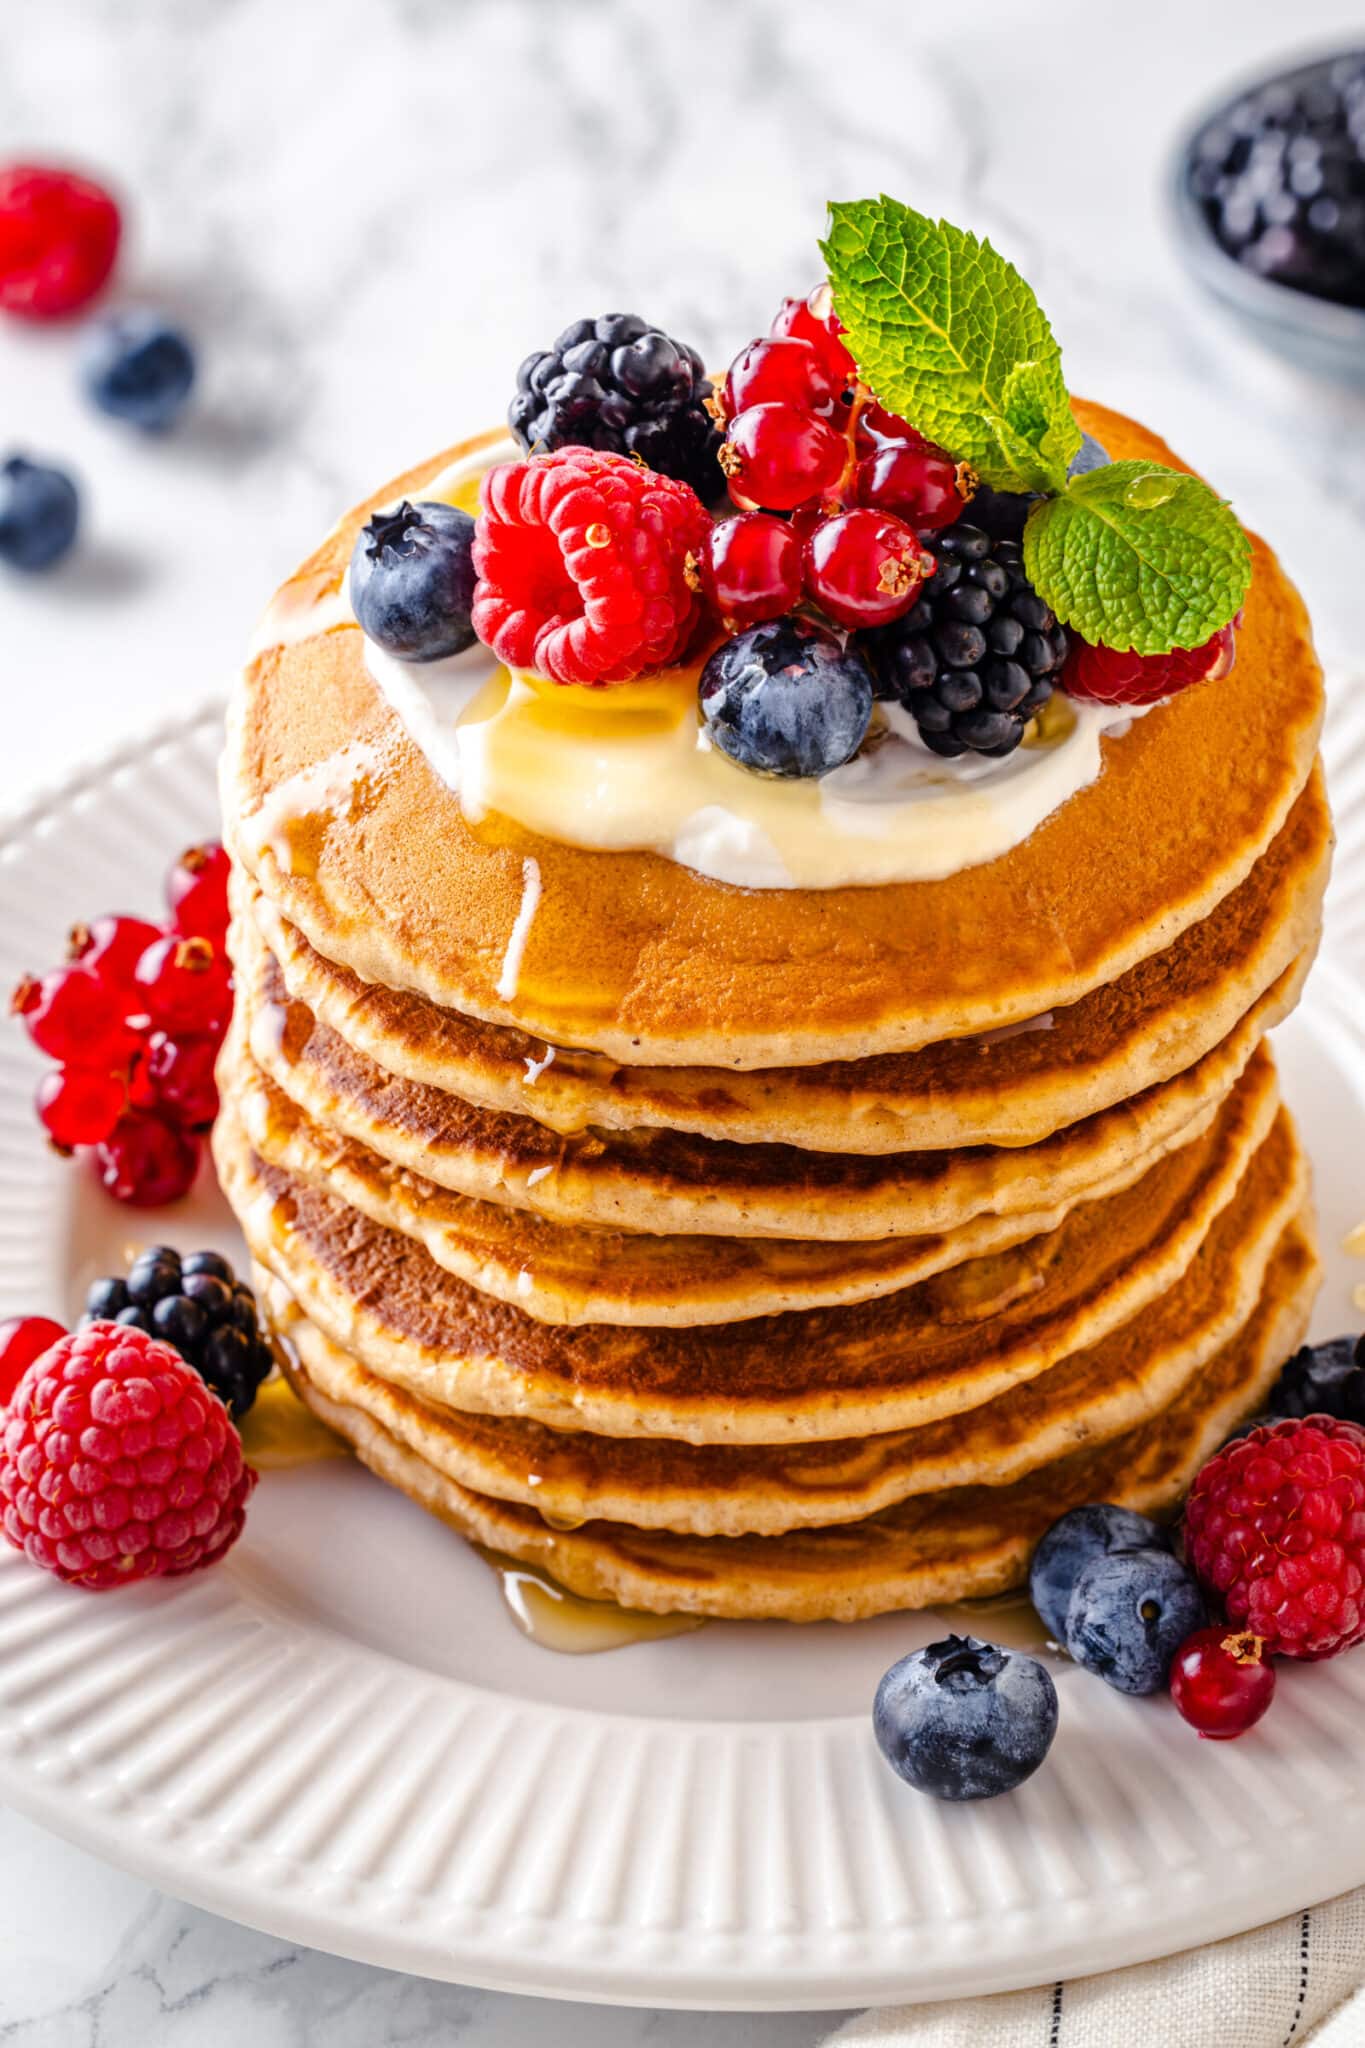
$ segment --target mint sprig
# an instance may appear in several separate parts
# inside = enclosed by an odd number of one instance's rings
[[[1073,480],[1063,494],[1043,501],[1030,516],[1024,531],[1024,566],[1031,582],[1063,622],[1089,641],[1147,656],[1202,644],[1235,613],[1245,596],[1250,574],[1250,545],[1237,519],[1200,478],[1141,460],[1116,461]]]
[[[1062,372],[1060,350],[1033,290],[989,242],[885,198],[832,205],[824,253],[837,311],[861,376],[880,401],[973,468],[995,490],[1044,493],[1024,528],[1025,566],[1031,582],[1061,620],[1088,641],[1147,655],[1200,645],[1231,618],[1244,599],[1250,576],[1250,546],[1231,508],[1197,479],[1152,462],[1117,462],[1072,479],[1067,472],[1081,441]]]
[[[973,466],[984,482],[996,489],[1018,491],[1060,489],[1080,441],[1062,376],[1060,350],[1034,294],[1019,274],[987,241],[886,198],[831,205],[829,235],[821,245],[839,317],[861,373],[885,408],[909,418],[927,435]]]

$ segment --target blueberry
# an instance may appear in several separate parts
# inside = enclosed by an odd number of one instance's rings
[[[822,626],[791,615],[753,627],[721,645],[707,661],[700,680],[699,705],[709,737],[719,749],[743,767],[773,777],[818,777],[848,761],[861,745],[870,723],[874,690],[872,673],[862,655]]]
[[[173,1345],[189,1362],[195,1360],[210,1328],[210,1320],[204,1308],[186,1296],[178,1293],[164,1296],[156,1301],[150,1312],[154,1335]]]
[[[30,461],[16,453],[0,464],[0,560],[21,571],[37,571],[53,565],[69,551],[75,539],[79,516],[79,498],[74,483],[63,471]]]
[[[403,661],[426,662],[454,655],[473,645],[475,637],[470,620],[475,580],[472,553],[474,523],[468,514],[440,501],[412,504],[405,500],[395,511],[374,516],[358,536],[350,562],[350,598],[357,620],[368,637]]]
[[[1093,436],[1083,432],[1080,448],[1069,464],[1067,477],[1076,478],[1108,465],[1111,459],[1100,443]]]
[[[89,1288],[85,1302],[85,1315],[93,1320],[114,1319],[128,1304],[127,1287],[121,1278],[114,1276],[95,1280]]]
[[[1365,1420],[1365,1378],[1360,1354],[1365,1345],[1346,1335],[1315,1346],[1304,1346],[1288,1361],[1266,1399],[1269,1412],[1280,1418],[1300,1418],[1312,1413],[1323,1413],[1340,1419]]]
[[[970,1638],[951,1636],[902,1658],[880,1681],[874,1705],[874,1730],[880,1749],[894,1770],[916,1789],[942,1799],[961,1800],[992,1797],[1016,1788],[1038,1768],[1050,1748],[1058,1722],[1058,1700],[1051,1676],[1038,1660]]]
[[[1118,1550],[1092,1558],[1077,1578],[1068,1608],[1066,1646],[1073,1659],[1118,1690],[1130,1694],[1150,1694],[1165,1688],[1174,1655],[1184,1640],[1208,1621],[1203,1597],[1193,1577],[1169,1550],[1148,1547]]]
[[[165,429],[179,415],[190,393],[195,378],[195,357],[188,339],[161,316],[148,310],[133,310],[104,318],[91,327],[84,349],[82,371],[84,390],[99,410],[147,430]]]
[[[1108,1504],[1094,1504],[1077,1507],[1054,1522],[1035,1549],[1030,1567],[1029,1596],[1052,1641],[1065,1644],[1068,1608],[1073,1588],[1083,1569],[1096,1557],[1119,1549],[1164,1548],[1167,1540],[1156,1522],[1130,1510]]]
[[[213,1250],[200,1250],[184,1255],[181,1261],[182,1273],[186,1276],[206,1274],[230,1284],[234,1281],[233,1269],[226,1258]]]

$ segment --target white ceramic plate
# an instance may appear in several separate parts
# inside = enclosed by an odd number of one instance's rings
[[[348,1462],[267,1474],[253,1502],[247,1534],[226,1565],[196,1581],[96,1597],[61,1587],[0,1544],[0,1798],[168,1891],[284,1937],[396,1968],[488,1987],[653,2006],[819,2008],[1003,1989],[1137,1960],[1241,1929],[1365,1880],[1365,1653],[1283,1675],[1265,1727],[1237,1746],[1199,1744],[1164,1700],[1128,1701],[1072,1668],[1061,1673],[1062,1726],[1048,1765],[1015,1796],[970,1808],[943,1807],[909,1792],[879,1760],[868,1711],[880,1671],[935,1630],[931,1617],[894,1618],[849,1628],[726,1625],[597,1657],[554,1656],[515,1633],[493,1574],[441,1527]],[[211,708],[84,773],[13,822],[0,844],[0,986],[56,957],[68,923],[103,908],[151,909],[168,853],[214,828],[218,712]],[[1365,1212],[1365,990],[1353,970],[1365,940],[1365,702],[1343,696],[1328,746],[1343,837],[1328,945],[1302,1011],[1279,1036],[1285,1084],[1313,1154],[1329,1267],[1317,1331],[1351,1327],[1354,1270],[1334,1248]],[[161,1217],[122,1211],[41,1147],[29,1100],[39,1064],[16,1027],[0,1033],[0,1311],[77,1312],[85,1283],[140,1242],[235,1243],[214,1190]]]

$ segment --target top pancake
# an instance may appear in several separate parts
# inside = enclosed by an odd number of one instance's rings
[[[1016,1022],[1073,1002],[1169,945],[1241,883],[1280,828],[1309,775],[1321,713],[1321,680],[1301,603],[1267,546],[1254,540],[1254,574],[1231,676],[1187,691],[1104,745],[1105,770],[1005,857],[936,882],[823,891],[750,890],[717,883],[653,854],[592,851],[546,840],[495,817],[474,830],[370,680],[356,630],[322,632],[258,654],[235,694],[224,774],[226,828],[234,853],[317,952],[370,980],[416,991],[447,1007],[569,1046],[591,1046],[624,1063],[791,1066],[895,1052]],[[382,765],[342,800],[318,801],[282,865],[279,844],[243,824],[291,776],[326,791],[329,762],[360,741]],[[395,480],[341,522],[293,580],[300,602],[340,581],[359,525],[373,507],[422,490],[440,463]],[[1114,456],[1173,461],[1163,442],[1116,413],[1083,404],[1077,415]],[[512,997],[498,994],[533,859],[540,889]]]

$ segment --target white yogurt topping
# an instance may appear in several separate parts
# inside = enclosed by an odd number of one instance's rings
[[[920,743],[911,716],[896,705],[877,707],[873,732],[858,758],[817,781],[779,781],[752,775],[711,746],[696,712],[696,672],[682,671],[604,690],[565,688],[503,669],[484,648],[428,664],[401,662],[367,639],[364,652],[369,671],[407,733],[474,822],[494,811],[547,838],[599,850],[651,850],[720,882],[759,887],[825,888],[937,879],[1005,854],[1101,772],[1101,736],[1126,731],[1136,711],[1055,697],[1043,721],[1044,733],[1001,761],[972,755],[943,761]],[[509,437],[449,467],[411,495],[475,506],[478,479],[487,468],[521,454]],[[328,595],[317,630],[335,626],[344,591]]]

